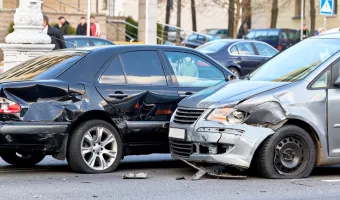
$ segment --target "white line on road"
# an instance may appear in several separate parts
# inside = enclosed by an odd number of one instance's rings
[[[335,179],[331,180],[320,180],[323,182],[327,182],[331,183],[336,182],[340,182],[340,179]]]

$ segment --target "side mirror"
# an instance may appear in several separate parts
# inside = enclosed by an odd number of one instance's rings
[[[334,83],[332,84],[336,87],[340,87],[340,76],[338,76],[338,77]]]

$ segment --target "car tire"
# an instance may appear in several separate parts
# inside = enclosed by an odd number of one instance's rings
[[[46,156],[42,153],[19,153],[12,151],[14,152],[7,152],[2,154],[1,156],[3,160],[9,164],[20,167],[31,167],[37,164],[42,161],[45,157]]]
[[[69,165],[72,171],[79,173],[106,173],[114,171],[118,166],[122,158],[123,154],[123,145],[119,134],[117,130],[110,124],[104,121],[100,120],[91,120],[85,122],[81,124],[75,129],[71,135],[68,147],[67,158]],[[97,136],[102,135],[99,137]]]
[[[228,67],[228,70],[232,72],[236,77],[237,78],[241,77],[240,76],[240,72],[237,68],[233,67]]]
[[[309,134],[303,129],[297,126],[291,125],[285,125],[276,131],[276,133],[265,140],[259,148],[257,152],[257,157],[256,159],[259,172],[262,176],[266,178],[279,179],[291,179],[304,178],[309,176],[315,164],[316,156],[315,144]]]

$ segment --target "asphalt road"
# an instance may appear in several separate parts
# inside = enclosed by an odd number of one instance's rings
[[[149,156],[135,156],[127,157],[116,172],[108,174],[91,175],[77,174],[70,172],[66,162],[57,161],[49,157],[40,163],[37,167],[30,169],[13,168],[0,160],[0,199],[9,200],[13,199],[17,200],[44,199],[48,200],[61,199],[65,200],[110,199],[134,199],[138,200],[143,199],[163,200],[208,199],[260,199],[269,200],[278,199],[282,200],[295,199],[340,199],[340,166],[316,168],[310,178],[298,180],[271,180],[259,178],[255,175],[251,175],[245,180],[234,180],[216,179],[205,177],[198,181],[186,180],[176,180],[176,177],[186,177],[188,180],[196,171],[181,162],[171,159],[169,155],[153,155]],[[126,180],[121,178],[123,173],[133,173],[144,172],[148,172],[148,179],[140,180]]]

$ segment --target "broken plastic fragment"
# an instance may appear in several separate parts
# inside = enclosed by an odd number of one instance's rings
[[[147,177],[147,173],[138,173],[136,174],[130,173],[128,174],[124,174],[122,175],[122,179],[146,179]]]

